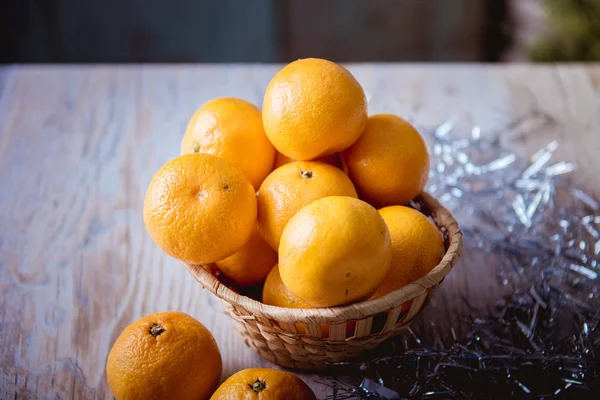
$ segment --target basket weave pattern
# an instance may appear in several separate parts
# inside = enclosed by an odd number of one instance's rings
[[[342,361],[356,356],[365,350],[372,349],[404,328],[428,302],[441,282],[457,262],[462,248],[462,233],[454,217],[431,196],[423,192],[420,198],[424,213],[431,216],[446,235],[446,253],[439,265],[423,277],[398,290],[377,299],[335,308],[293,309],[270,306],[236,293],[223,284],[212,274],[210,266],[185,264],[189,271],[203,286],[226,303],[226,312],[236,324],[240,335],[246,344],[267,360],[285,367],[310,370],[326,368],[328,364]]]

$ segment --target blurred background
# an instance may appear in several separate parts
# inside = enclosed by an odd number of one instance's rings
[[[0,12],[0,54],[4,63],[20,62],[69,63],[132,62],[285,62],[304,57],[321,57],[340,62],[387,61],[469,62],[528,61],[600,61],[600,0],[221,0],[217,1],[185,0],[2,0]]]

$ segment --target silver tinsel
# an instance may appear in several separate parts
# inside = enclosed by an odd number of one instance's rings
[[[597,298],[599,294],[600,228],[600,204],[590,195],[570,184],[563,176],[575,170],[575,163],[553,160],[553,154],[560,145],[554,140],[536,152],[527,160],[500,146],[496,140],[486,138],[477,125],[457,132],[455,126],[460,123],[460,118],[454,118],[431,130],[425,132],[432,145],[432,169],[427,190],[453,211],[465,234],[465,246],[499,253],[498,276],[503,284],[531,282],[542,276],[546,279],[554,278],[555,282],[575,288],[574,294],[581,299]]]
[[[422,129],[432,152],[431,173],[427,190],[451,210],[463,229],[465,250],[476,249],[495,254],[497,261],[497,277],[500,283],[514,289],[513,293],[498,301],[496,315],[472,316],[466,336],[458,337],[453,328],[449,337],[436,337],[433,343],[424,343],[410,328],[402,346],[392,342],[386,356],[338,364],[341,378],[327,384],[333,389],[330,399],[439,398],[483,398],[576,396],[580,398],[592,397],[600,387],[600,205],[592,196],[570,184],[565,175],[575,170],[575,163],[553,159],[559,144],[552,141],[536,152],[527,160],[500,145],[498,138],[485,136],[478,125],[465,123],[465,118],[457,116],[432,129]]]

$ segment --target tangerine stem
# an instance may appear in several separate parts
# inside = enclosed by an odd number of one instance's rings
[[[156,337],[166,330],[165,329],[165,328],[154,323],[150,329],[150,332],[152,336]]]
[[[266,387],[266,382],[264,381],[260,381],[258,378],[251,387],[252,387],[252,390],[258,393],[265,389]]]
[[[312,178],[313,174],[313,172],[311,171],[301,171],[301,177],[305,179],[308,179]]]

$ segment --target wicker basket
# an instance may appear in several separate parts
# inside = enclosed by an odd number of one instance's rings
[[[462,248],[462,233],[452,214],[429,195],[424,193],[420,196],[421,211],[431,216],[445,234],[447,252],[441,262],[425,276],[402,288],[377,299],[334,308],[302,309],[293,309],[270,306],[235,292],[213,276],[214,267],[208,266],[185,264],[189,271],[202,285],[227,304],[226,311],[238,326],[240,335],[246,344],[266,359],[285,367],[312,370],[325,368],[328,364],[342,361],[356,356],[365,350],[372,349],[404,328],[427,303],[441,282],[457,262]]]

